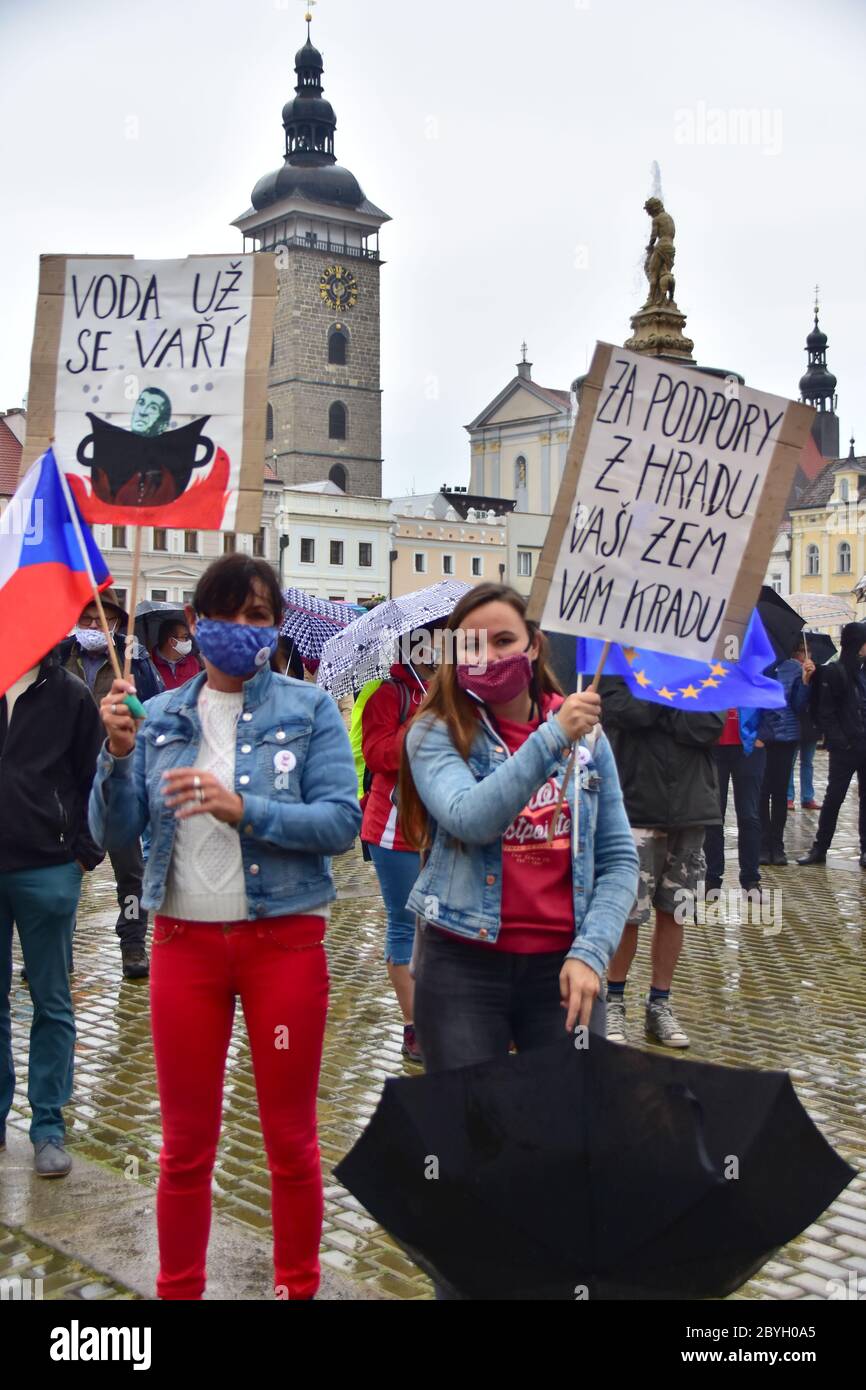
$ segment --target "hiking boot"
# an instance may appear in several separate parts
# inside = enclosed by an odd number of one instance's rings
[[[121,946],[122,964],[122,971],[124,979],[135,979],[146,978],[149,974],[149,962],[145,948],[141,943],[127,946]]]
[[[772,851],[771,856],[771,864],[774,866],[787,866],[789,862],[785,853],[784,848],[777,848]]]
[[[423,1060],[421,1052],[417,1042],[416,1034],[414,1024],[405,1024],[403,1030],[403,1041],[401,1050],[403,1055],[412,1063],[421,1064]]]
[[[625,1024],[626,1007],[623,999],[614,999],[608,998],[606,1006],[606,1040],[621,1044],[627,1043],[626,1022]]]
[[[48,1178],[59,1178],[68,1174],[72,1166],[72,1159],[66,1152],[62,1141],[45,1140],[34,1143],[34,1169],[38,1176]]]
[[[826,863],[826,853],[813,845],[806,855],[797,860],[798,865],[813,865]]]
[[[866,869],[866,851],[860,854],[859,863],[861,868]]]
[[[819,803],[813,799],[802,802],[802,809],[814,811],[820,811],[822,808],[822,803]]]
[[[645,1030],[647,1038],[664,1046],[675,1048],[686,1048],[691,1044],[688,1036],[675,1018],[669,1000],[651,1002],[648,995],[646,1003]]]

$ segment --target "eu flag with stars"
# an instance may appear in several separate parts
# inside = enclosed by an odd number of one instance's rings
[[[659,652],[612,644],[602,674],[621,676],[637,698],[684,710],[718,711],[740,706],[762,709],[783,708],[787,702],[782,684],[762,674],[778,660],[758,613],[754,611],[747,628],[739,660],[710,662],[680,658]],[[577,642],[577,673],[595,673],[605,644],[601,640],[579,638]]]

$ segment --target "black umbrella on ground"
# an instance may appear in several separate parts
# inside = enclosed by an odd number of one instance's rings
[[[777,593],[767,585],[761,587],[757,610],[775,650],[778,661],[788,659],[797,645],[804,626],[804,619]]]
[[[810,1121],[785,1073],[736,1069],[647,1054],[592,1035],[586,1050],[563,1044],[451,1072],[387,1081],[376,1113],[335,1175],[434,1280],[460,1297],[485,1300],[664,1299],[723,1297],[739,1287],[779,1248],[813,1222],[855,1175]]]

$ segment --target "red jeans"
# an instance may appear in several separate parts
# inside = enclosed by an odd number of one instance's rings
[[[205,1264],[211,1217],[211,1181],[220,1131],[224,1071],[237,994],[241,999],[249,1038],[263,1134],[271,1176],[276,1296],[304,1300],[315,1295],[319,1282],[319,1249],[323,1211],[322,1177],[316,1126],[316,1097],[328,1000],[328,981],[323,918],[298,916],[231,923],[190,922],[155,916],[150,983],[152,1028],[163,1128],[157,1208],[160,1265],[156,1294],[163,1299],[201,1299],[206,1281]]]

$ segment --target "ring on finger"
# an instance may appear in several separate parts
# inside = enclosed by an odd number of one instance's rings
[[[205,790],[200,785],[197,790],[198,792],[198,800],[202,805],[205,800]]]
[[[196,788],[200,788],[202,784],[200,775],[195,774],[193,780],[193,786]]]

